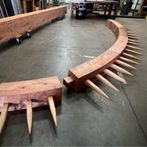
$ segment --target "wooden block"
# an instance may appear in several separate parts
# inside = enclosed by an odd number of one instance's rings
[[[2,107],[5,103],[9,103],[11,104],[9,107],[8,111],[12,111],[17,110],[26,109],[26,105],[25,107],[26,101],[32,100],[32,107],[40,107],[46,105],[48,105],[48,97],[51,96],[54,98],[54,101],[56,105],[60,104],[61,102],[62,90],[62,86],[60,82],[57,77],[49,77],[47,78],[38,79],[32,80],[22,81],[5,83],[1,83],[0,86],[0,111],[2,111]]]

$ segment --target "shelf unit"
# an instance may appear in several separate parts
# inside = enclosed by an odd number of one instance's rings
[[[147,14],[147,0],[143,0],[139,11],[139,16],[146,16]]]

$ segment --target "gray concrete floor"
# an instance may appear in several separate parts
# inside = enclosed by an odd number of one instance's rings
[[[128,85],[124,85],[116,81],[112,80],[113,83],[117,86],[120,91],[119,93],[112,90],[100,84],[100,87],[111,97],[110,101],[88,89],[81,93],[68,93],[64,86],[62,105],[57,108],[57,112],[58,126],[56,130],[54,129],[51,117],[48,108],[33,111],[33,132],[31,137],[29,137],[27,127],[26,118],[26,114],[24,111],[20,112],[14,112],[8,113],[8,115],[4,130],[0,137],[0,146],[45,146],[49,145],[68,146],[90,146],[107,145],[112,146],[116,145],[129,146],[147,146],[147,82],[146,75],[147,71],[146,64],[147,66],[146,50],[147,46],[146,42],[147,38],[147,21],[136,19],[116,19],[125,26],[131,29],[138,37],[143,46],[143,60],[139,66],[137,71],[132,71],[135,76],[133,77],[123,77],[128,81]],[[89,60],[93,57],[99,55],[107,49],[114,43],[115,39],[113,34],[105,25],[105,20],[93,17],[82,20],[76,20],[66,16],[65,20],[55,22],[40,29],[34,33],[31,39],[26,40],[20,45],[11,46],[7,44],[0,45],[0,82],[32,79],[56,75],[62,80],[67,74],[69,68]]]

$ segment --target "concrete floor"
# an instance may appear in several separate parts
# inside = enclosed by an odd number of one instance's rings
[[[117,86],[120,91],[119,93],[101,85],[99,86],[111,97],[110,101],[88,89],[81,93],[68,93],[64,86],[62,105],[57,108],[58,118],[58,126],[56,130],[54,129],[51,117],[48,108],[33,111],[33,131],[32,136],[29,137],[27,127],[25,112],[14,112],[8,113],[8,115],[4,130],[0,137],[0,146],[45,146],[49,145],[68,146],[92,146],[96,145],[123,146],[147,146],[147,80],[146,76],[147,70],[146,66],[147,64],[147,49],[146,51],[147,46],[146,42],[147,38],[147,21],[138,19],[115,19],[132,30],[138,37],[143,46],[143,60],[139,66],[137,71],[132,71],[135,76],[133,77],[123,77],[128,81],[128,85],[124,85],[116,81],[112,80],[113,83]],[[76,20],[66,16],[65,20],[55,22],[40,29],[34,33],[31,39],[26,40],[20,45],[11,46],[7,44],[0,45],[0,82],[32,79],[56,75],[62,80],[67,74],[69,68],[84,62],[100,54],[110,47],[114,43],[115,39],[113,34],[105,25],[105,20],[98,18],[88,18],[84,20]]]

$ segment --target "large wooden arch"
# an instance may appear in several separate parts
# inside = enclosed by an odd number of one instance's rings
[[[99,87],[95,85],[92,81],[98,80],[105,84],[106,85],[118,91],[118,89],[107,80],[103,75],[103,74],[107,74],[109,76],[126,84],[126,81],[121,77],[120,77],[112,71],[112,69],[123,73],[128,75],[132,75],[132,74],[120,66],[123,66],[132,69],[137,69],[133,66],[129,64],[139,64],[135,61],[140,59],[134,55],[138,55],[142,54],[133,50],[140,50],[140,48],[136,47],[140,44],[136,41],[138,39],[131,33],[127,32],[127,29],[117,22],[113,20],[108,20],[106,24],[109,29],[113,32],[116,38],[116,41],[112,47],[111,47],[105,52],[98,56],[93,59],[86,62],[70,69],[69,68],[68,77],[64,78],[63,84],[64,83],[68,88],[72,88],[76,91],[79,91],[88,86],[95,90],[100,94],[108,98],[107,94],[104,93]]]

